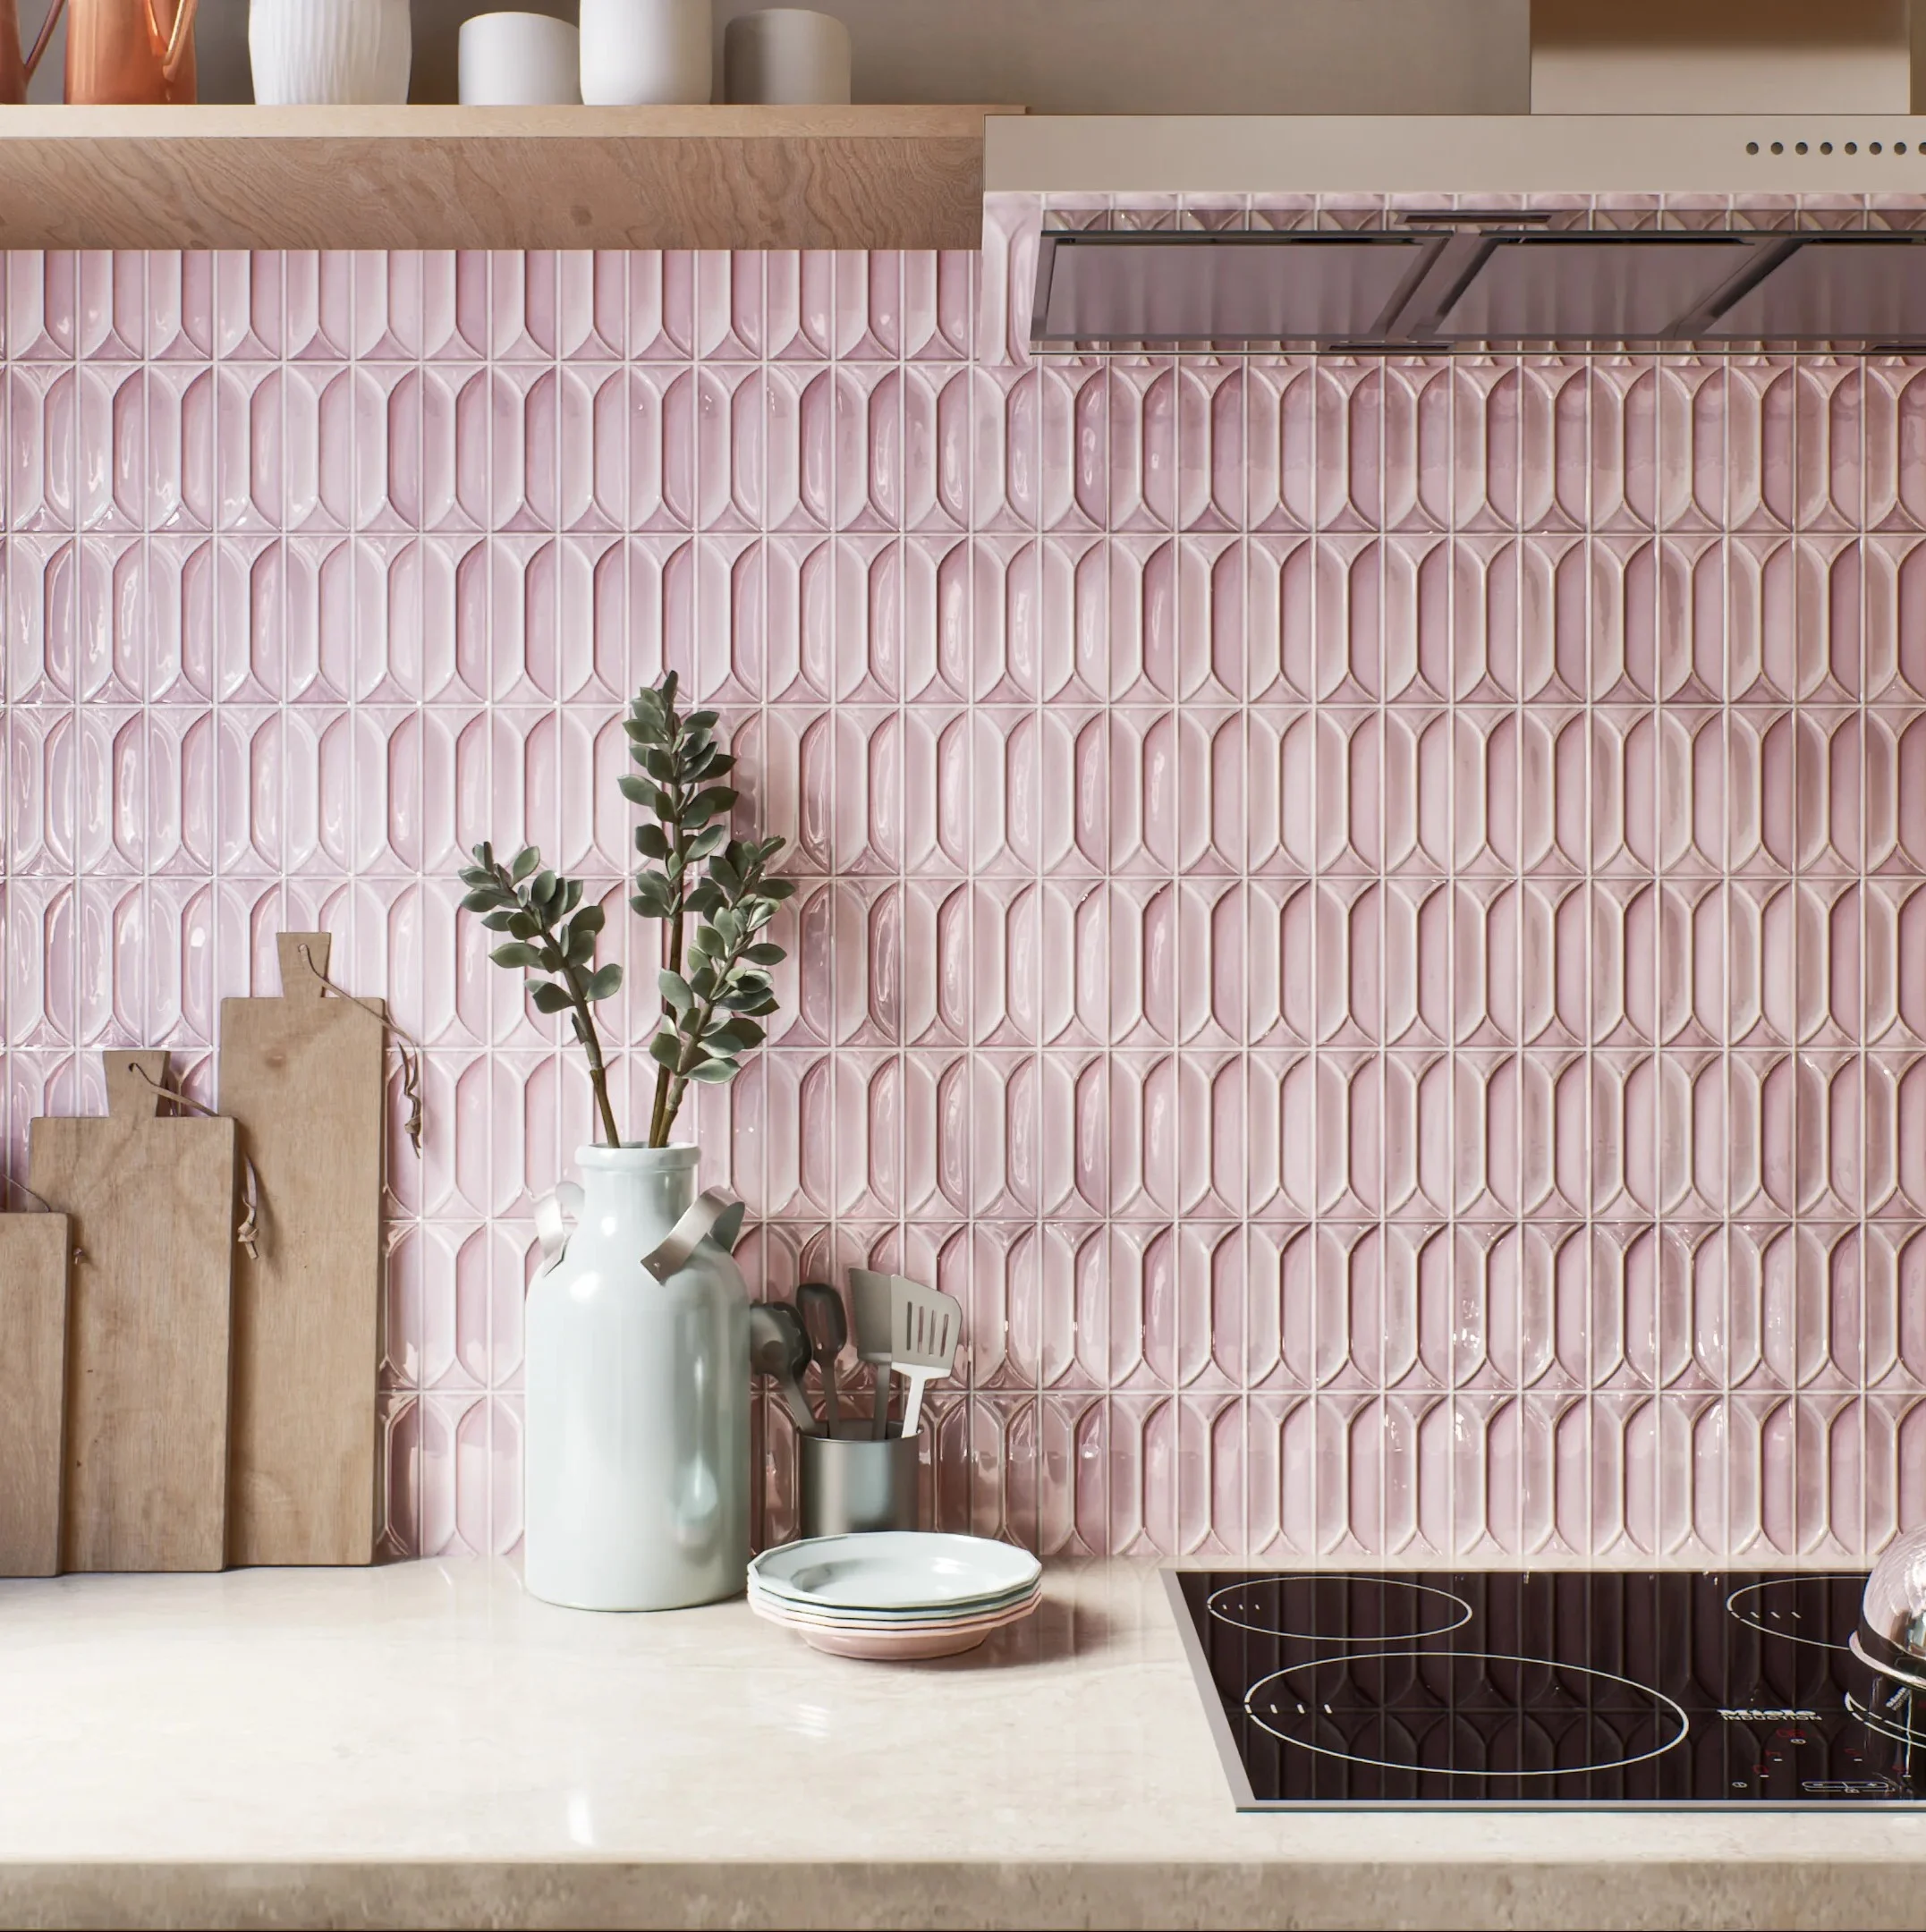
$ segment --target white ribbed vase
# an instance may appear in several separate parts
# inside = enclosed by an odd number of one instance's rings
[[[412,60],[412,28],[409,0],[250,0],[249,44],[256,103],[262,105],[332,105],[404,103],[407,98]]]

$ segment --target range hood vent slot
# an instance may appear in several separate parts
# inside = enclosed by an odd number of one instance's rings
[[[1123,352],[1172,347],[1221,353],[1335,350],[1425,353],[1534,348],[1581,351],[1632,345],[1702,344],[1839,352],[1926,349],[1926,233],[1732,230],[1712,232],[1427,228],[1413,225],[1396,231],[1045,231],[1041,238],[1031,343],[1038,352]]]

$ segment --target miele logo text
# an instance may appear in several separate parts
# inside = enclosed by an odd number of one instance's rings
[[[1819,1713],[1806,1709],[1723,1708],[1718,1712],[1721,1718],[1728,1722],[1747,1721],[1786,1722],[1818,1722]]]

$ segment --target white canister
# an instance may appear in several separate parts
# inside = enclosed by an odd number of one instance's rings
[[[848,105],[852,97],[852,46],[848,30],[839,19],[819,12],[797,8],[772,8],[739,15],[726,24],[724,53],[724,98],[731,104]]]
[[[713,92],[713,28],[710,0],[580,0],[580,88],[582,102],[598,106],[708,104]]]
[[[579,103],[579,33],[573,23],[547,15],[518,12],[503,12],[475,15],[461,24],[458,47],[458,98],[464,105],[530,106]]]
[[[249,45],[255,99],[260,105],[338,105],[400,104],[407,101],[412,60],[412,29],[409,0],[251,0],[249,20]]]

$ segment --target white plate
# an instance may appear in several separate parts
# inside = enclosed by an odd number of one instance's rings
[[[868,1611],[966,1611],[988,1607],[1037,1581],[1041,1566],[1032,1554],[996,1540],[945,1533],[880,1531],[806,1540],[767,1551],[752,1560],[749,1572],[767,1595],[797,1605]]]
[[[759,1614],[778,1621],[829,1627],[862,1627],[880,1630],[923,1628],[962,1622],[996,1619],[1014,1611],[1028,1611],[1041,1596],[1040,1585],[1009,1594],[987,1605],[906,1612],[803,1606],[761,1590],[751,1581],[748,1593],[751,1607]]]

